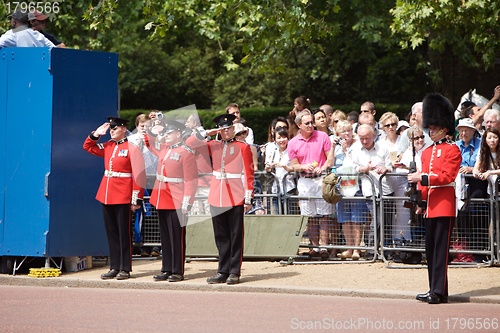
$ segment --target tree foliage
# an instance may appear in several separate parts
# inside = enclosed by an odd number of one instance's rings
[[[431,49],[442,53],[448,47],[466,64],[488,68],[493,67],[500,48],[500,2],[484,0],[465,0],[459,1],[443,0],[439,1],[431,0],[397,0],[395,7],[391,10],[394,20],[391,26],[392,31],[400,36],[400,47],[415,49],[425,44]]]
[[[305,94],[316,104],[328,103],[338,105],[370,99],[379,102],[396,102],[411,103],[421,98],[433,83],[439,81],[439,66],[434,66],[429,51],[445,53],[452,49],[467,65],[491,69],[499,43],[498,20],[500,3],[483,0],[321,0],[245,0],[166,0],[127,1],[109,0],[63,0],[58,15],[52,15],[47,29],[72,48],[115,52],[119,53],[119,79],[122,108],[145,108],[174,109],[191,103],[203,108],[221,109],[229,102],[237,102],[243,107],[291,105],[294,97]],[[0,27],[3,32],[9,28],[6,20]],[[4,7],[0,6],[0,15],[7,14]]]

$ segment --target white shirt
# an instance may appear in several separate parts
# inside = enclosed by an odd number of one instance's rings
[[[352,144],[352,155],[351,155],[353,163],[358,166],[377,165],[383,166],[387,168],[392,168],[388,150],[379,142],[375,142],[373,148],[369,150],[363,147],[359,141]],[[371,180],[366,177],[361,177],[361,184],[363,195],[367,197],[372,195],[372,181],[374,184],[376,195],[378,195],[379,181],[382,175],[377,173],[376,171],[369,171],[368,175],[370,176]],[[382,189],[383,195],[387,195],[393,193],[393,189],[389,185],[384,177],[382,181]]]
[[[274,142],[267,145],[266,150],[266,155],[265,164],[278,163],[284,165],[290,165],[290,162],[287,149],[281,152],[277,144]],[[282,167],[275,167],[275,175],[278,181],[274,181],[272,187],[272,193],[278,193],[278,184],[279,186],[279,193],[283,193],[283,182],[284,176],[289,173]],[[295,188],[295,184],[292,179],[293,175],[285,178],[286,193]]]
[[[249,144],[254,144],[254,135],[253,131],[250,127],[246,127],[248,132],[248,134],[246,138],[245,137],[245,142]]]
[[[9,30],[4,34],[0,38],[0,48],[15,47],[47,47],[50,49],[56,46],[42,34],[36,31],[25,25],[18,27],[14,29]]]
[[[158,163],[158,159],[146,146],[141,137],[140,133],[137,132],[128,136],[127,135],[127,140],[131,143],[140,148],[144,158],[145,166],[147,175],[156,175],[156,172]]]

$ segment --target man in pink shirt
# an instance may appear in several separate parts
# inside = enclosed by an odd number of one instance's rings
[[[321,197],[322,173],[326,171],[330,166],[332,161],[328,158],[332,144],[327,134],[323,132],[315,130],[313,126],[313,119],[309,110],[305,109],[297,114],[295,121],[299,129],[298,134],[289,142],[288,149],[290,161],[294,171],[300,174],[297,187],[300,196],[306,196]],[[332,221],[333,206],[322,199],[300,200],[300,205],[301,215],[308,216],[308,233],[311,243],[314,247],[309,252],[310,257],[316,257],[321,256],[323,260],[329,258],[329,252],[325,249],[319,249],[320,245],[328,245],[329,225]]]

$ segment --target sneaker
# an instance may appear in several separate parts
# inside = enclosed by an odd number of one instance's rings
[[[308,253],[309,257],[320,257],[320,252],[318,251],[313,250],[315,249],[310,249]]]

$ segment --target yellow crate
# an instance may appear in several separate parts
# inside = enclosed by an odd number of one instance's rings
[[[40,277],[57,277],[61,275],[61,270],[57,268],[30,268],[30,272],[27,276],[39,278]]]

